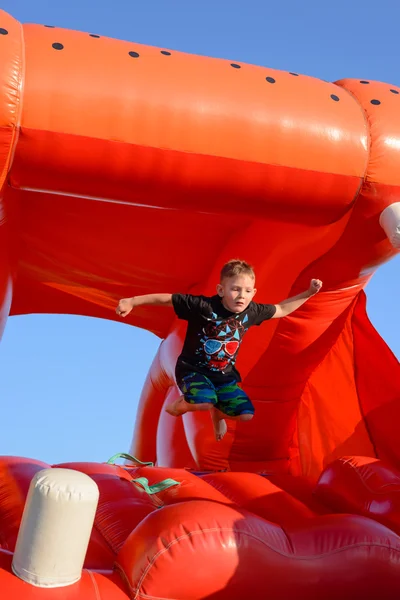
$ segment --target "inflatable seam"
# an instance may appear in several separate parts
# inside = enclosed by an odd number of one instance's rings
[[[344,90],[353,98],[360,108],[362,112],[366,128],[367,138],[367,151],[366,162],[363,179],[364,183],[366,181],[371,154],[372,142],[370,120],[366,111],[356,96],[347,88],[343,86],[337,86]]]
[[[140,593],[140,588],[149,572],[159,557],[170,549],[174,545],[178,543],[182,540],[200,534],[216,532],[229,532],[238,535],[242,535],[255,540],[267,547],[273,552],[287,558],[298,560],[312,560],[321,559],[325,557],[334,555],[349,549],[364,547],[372,548],[373,547],[381,547],[393,552],[397,552],[400,558],[400,549],[391,547],[383,543],[366,541],[353,544],[348,544],[339,548],[334,549],[330,551],[312,555],[297,556],[291,553],[286,553],[275,548],[259,537],[248,532],[230,528],[223,528],[215,527],[190,532],[182,535],[173,540],[166,546],[157,552],[153,557],[141,576],[135,590],[131,587],[134,594],[134,599],[144,595]],[[123,573],[122,567],[116,562],[116,564]]]
[[[19,75],[19,79],[17,96],[16,117],[16,121],[14,125],[14,132],[9,159],[8,171],[10,169],[13,162],[19,138],[22,118],[23,100],[23,96],[25,84],[25,68],[26,62],[25,58],[26,54],[25,49],[25,38],[22,24],[20,22],[21,42],[21,65]]]
[[[366,158],[366,162],[363,176],[360,185],[359,189],[356,196],[354,200],[356,201],[360,194],[363,186],[365,184],[368,174],[368,169],[370,162],[372,143],[371,129],[370,124],[370,120],[368,115],[366,111],[356,96],[349,89],[344,86],[337,86],[342,89],[353,98],[360,108],[362,112],[366,128],[367,140]]]
[[[371,493],[371,494],[379,496],[380,495],[387,495],[388,493],[386,489],[382,491],[374,490],[367,484],[365,480],[354,465],[350,463],[351,459],[346,459],[348,460],[342,460],[342,464],[344,464],[348,466],[353,470],[357,477],[360,481],[365,489]],[[389,484],[385,484],[385,487],[392,485],[398,485],[398,483],[393,483]],[[400,491],[398,490],[394,490],[398,493],[400,493]]]
[[[84,569],[88,572],[93,585],[93,588],[95,592],[96,598],[96,600],[101,600],[101,597],[97,582],[92,571]]]

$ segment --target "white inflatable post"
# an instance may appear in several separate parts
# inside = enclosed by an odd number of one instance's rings
[[[383,210],[380,216],[380,224],[394,248],[400,249],[400,202],[397,202],[390,205]]]
[[[95,482],[85,474],[68,469],[55,468],[42,470],[36,474],[31,483],[24,510],[12,564],[13,572],[21,579],[34,586],[52,588],[71,585],[80,579],[93,524],[99,496],[98,488]]]

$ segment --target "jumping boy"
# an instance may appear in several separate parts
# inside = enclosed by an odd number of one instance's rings
[[[183,395],[166,408],[167,412],[174,416],[180,416],[189,411],[210,410],[217,441],[221,441],[227,430],[225,418],[243,421],[251,420],[255,410],[249,398],[238,385],[241,380],[235,365],[242,338],[251,325],[259,325],[266,320],[285,317],[292,313],[320,290],[323,283],[317,279],[312,279],[308,290],[298,295],[283,301],[276,305],[254,303],[253,298],[256,292],[254,269],[243,260],[231,260],[223,266],[221,273],[216,295],[209,297],[186,294],[152,294],[121,299],[115,312],[122,317],[126,317],[134,308],[144,305],[155,305],[172,306],[178,318],[189,321],[182,351],[177,361],[175,372],[177,384]]]

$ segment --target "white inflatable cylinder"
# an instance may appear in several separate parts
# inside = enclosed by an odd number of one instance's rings
[[[393,247],[400,250],[400,202],[397,202],[390,205],[385,209],[381,213],[379,221]]]
[[[36,474],[30,485],[19,532],[12,565],[13,572],[21,579],[34,586],[51,588],[67,586],[77,582],[81,577],[82,569],[92,529],[99,496],[97,484],[85,474],[67,469],[54,468],[42,470]]]

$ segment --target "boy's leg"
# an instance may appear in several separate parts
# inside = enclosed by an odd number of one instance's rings
[[[224,384],[215,386],[217,397],[217,402],[211,413],[216,438],[218,442],[223,438],[227,431],[227,425],[225,419],[245,421],[252,420],[254,413],[254,408],[250,400],[243,390],[238,386],[235,380]]]
[[[217,403],[217,398],[214,386],[206,376],[200,373],[192,372],[181,378],[177,383],[183,395],[166,407],[166,412],[174,416],[180,416],[188,412],[210,410]]]
[[[254,415],[254,408],[247,394],[238,386],[236,381],[235,380],[216,387],[217,397],[217,403],[215,407],[219,413],[223,413],[220,418],[227,418],[231,420],[250,421]]]
[[[183,395],[171,403],[165,408],[166,412],[167,412],[173,416],[181,416],[187,412],[202,411],[208,411],[213,408],[213,404],[206,403],[192,404],[188,403],[184,395]]]
[[[213,425],[214,429],[215,437],[217,441],[221,441],[225,435],[227,431],[227,425],[224,416],[220,411],[213,407],[210,412]]]

